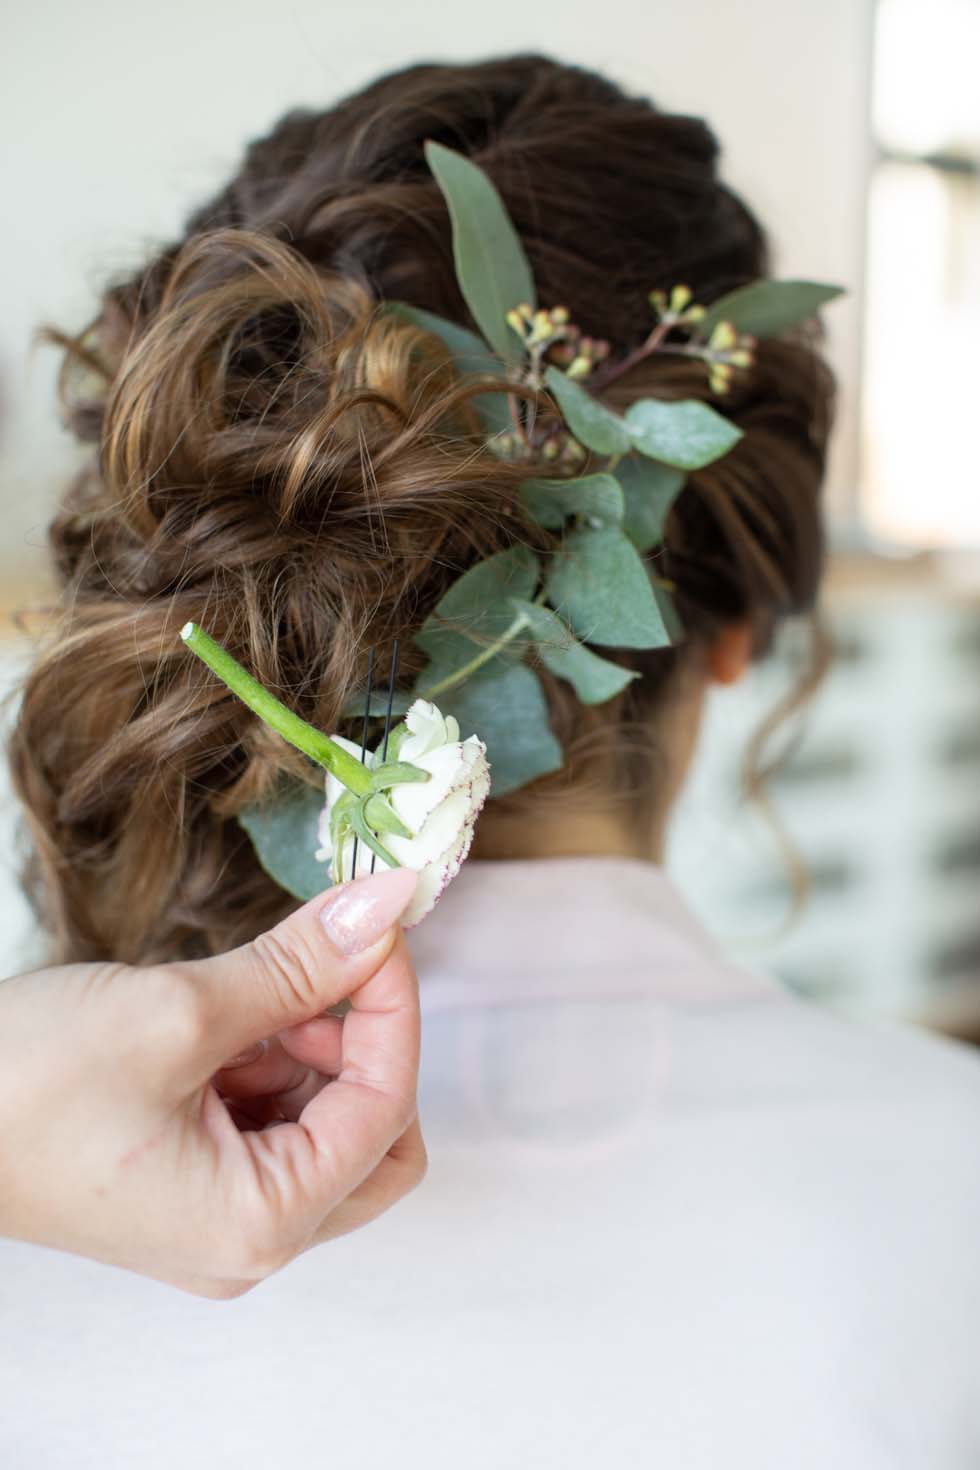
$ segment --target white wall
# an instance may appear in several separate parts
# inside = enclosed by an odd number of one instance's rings
[[[45,349],[28,360],[28,337],[41,318],[78,327],[89,317],[100,280],[176,230],[183,214],[233,168],[245,140],[263,131],[290,105],[326,103],[384,70],[419,59],[469,59],[535,48],[590,65],[667,106],[707,116],[726,145],[727,173],[769,224],[778,247],[777,270],[859,285],[863,254],[864,179],[867,163],[867,65],[871,0],[604,0],[601,5],[554,0],[497,0],[486,6],[437,6],[414,0],[284,0],[171,0],[165,8],[127,0],[98,0],[92,5],[41,0],[7,7],[0,64],[0,132],[5,218],[0,238],[4,306],[0,322],[0,566],[9,600],[37,570],[48,506],[74,453],[53,411],[54,350]],[[846,496],[854,479],[858,297],[833,308],[833,352],[843,380],[844,407],[832,482]]]

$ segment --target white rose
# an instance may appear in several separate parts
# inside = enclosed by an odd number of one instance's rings
[[[385,793],[395,813],[412,835],[407,837],[384,831],[378,839],[399,864],[420,872],[418,888],[401,922],[407,927],[416,923],[430,911],[463,863],[471,844],[476,820],[491,787],[485,744],[474,735],[461,742],[458,722],[452,716],[444,717],[434,704],[418,698],[403,717],[409,733],[402,739],[395,758],[429,772],[428,781],[391,785]],[[348,793],[336,776],[326,774],[326,803],[318,825],[318,860],[332,859],[334,870],[350,878],[355,837],[346,830],[335,855],[332,844],[330,820],[335,803]],[[370,873],[373,855],[363,839],[357,842],[356,877]],[[360,760],[360,746],[334,735],[335,742]],[[367,752],[365,761],[369,768],[381,764],[381,755]],[[374,871],[391,866],[377,856]]]

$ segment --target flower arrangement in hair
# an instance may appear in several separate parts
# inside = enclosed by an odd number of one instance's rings
[[[193,622],[181,632],[186,643],[263,721],[325,771],[322,794],[302,783],[284,783],[274,797],[240,815],[263,867],[282,887],[300,899],[381,866],[410,866],[422,875],[406,924],[417,923],[435,904],[469,852],[477,819],[491,789],[502,795],[562,766],[562,750],[552,731],[535,660],[570,686],[584,704],[614,699],[639,674],[596,650],[664,648],[684,635],[668,582],[653,577],[643,557],[660,544],[665,519],[688,474],[729,453],[742,433],[720,410],[699,400],[638,399],[621,415],[602,402],[601,391],[640,360],[659,352],[683,355],[703,363],[712,395],[722,400],[738,374],[751,370],[757,339],[785,332],[839,294],[841,288],[808,281],[759,280],[705,306],[682,284],[648,293],[655,320],[642,346],[616,361],[608,343],[584,336],[561,304],[540,308],[527,258],[497,190],[479,166],[445,146],[429,141],[425,157],[449,207],[458,287],[481,334],[401,302],[385,302],[385,311],[441,340],[460,376],[487,385],[476,401],[490,450],[529,469],[519,494],[528,517],[557,537],[556,550],[545,558],[523,544],[499,551],[466,570],[439,601],[414,638],[429,662],[410,690],[398,687],[396,643],[385,690],[375,688],[373,650],[365,689],[344,712],[361,723],[361,739],[318,731],[290,711]]]

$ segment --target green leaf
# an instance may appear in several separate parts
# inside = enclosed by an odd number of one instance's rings
[[[563,621],[551,610],[538,604],[515,600],[514,609],[524,614],[541,660],[552,673],[572,684],[580,700],[587,704],[598,704],[611,699],[640,674],[603,658],[583,646]]]
[[[330,864],[317,861],[313,855],[320,845],[317,834],[317,823],[325,803],[325,790],[284,778],[268,801],[244,809],[237,819],[251,839],[261,866],[277,884],[300,900],[306,901],[330,886]]]
[[[568,428],[577,440],[600,453],[610,455],[626,453],[631,447],[630,433],[623,418],[604,406],[583,387],[552,364],[545,370],[545,382],[556,401]]]
[[[520,488],[521,499],[529,513],[540,525],[549,528],[560,528],[569,515],[583,516],[603,524],[621,524],[625,510],[623,491],[612,474],[599,473],[574,479],[534,479],[524,482]]]
[[[667,645],[670,641],[646,568],[634,546],[618,528],[604,528],[595,530],[579,530],[568,536],[562,550],[553,559],[547,583],[547,598],[584,641],[609,646],[652,648]]]
[[[711,305],[698,326],[698,335],[707,337],[721,320],[730,321],[737,332],[764,338],[786,331],[813,316],[820,306],[844,294],[844,287],[801,280],[762,280],[730,292]]]
[[[402,821],[383,792],[378,792],[365,800],[363,810],[364,817],[369,827],[376,833],[389,833],[409,839],[415,835]]]
[[[430,687],[454,669],[463,666],[505,632],[513,620],[510,598],[532,598],[538,583],[540,570],[536,556],[527,547],[517,546],[487,558],[463,574],[443,597],[415,637],[415,641],[434,662],[417,683],[420,689]],[[506,648],[500,651],[505,657],[514,657]]]
[[[674,467],[637,455],[629,455],[616,466],[616,476],[621,486],[625,502],[624,531],[639,551],[645,552],[660,544],[667,515],[686,478],[684,472]]]
[[[345,702],[341,711],[342,717],[348,719],[361,718],[365,715],[366,689],[351,694]],[[386,687],[375,687],[372,692],[368,713],[373,719],[385,716],[388,706],[388,695]],[[399,716],[404,714],[416,697],[410,690],[395,690],[392,699],[392,713]]]
[[[654,399],[642,399],[633,403],[626,411],[625,418],[633,444],[639,452],[663,463],[687,470],[702,468],[727,453],[742,436],[742,432],[728,419],[698,400],[666,401]]]
[[[424,146],[426,160],[446,200],[452,223],[455,266],[460,289],[473,317],[487,341],[506,362],[520,362],[524,351],[522,342],[506,323],[507,312],[522,303],[536,304],[534,283],[524,250],[496,188],[482,169],[458,152],[429,139]]]
[[[396,302],[385,303],[385,311],[403,321],[439,337],[448,349],[460,377],[482,376],[503,379],[506,374],[506,367],[499,357],[489,351],[481,338],[458,324],[406,303]],[[509,432],[513,427],[506,394],[502,391],[476,396],[472,402],[489,434]]]
[[[457,717],[463,737],[475,732],[486,744],[491,770],[493,796],[499,796],[519,788],[539,776],[562,768],[562,750],[549,726],[547,703],[539,679],[525,664],[509,664],[472,678],[446,696],[445,710]]]

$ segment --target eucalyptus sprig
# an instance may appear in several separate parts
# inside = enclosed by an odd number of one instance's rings
[[[499,553],[463,573],[426,621],[415,640],[431,661],[408,697],[432,694],[486,741],[498,796],[561,766],[563,756],[548,723],[547,705],[534,663],[569,682],[584,702],[603,702],[621,692],[638,674],[587,646],[648,649],[667,645],[683,634],[667,585],[652,577],[642,557],[660,544],[667,515],[687,476],[730,452],[743,432],[706,402],[640,398],[621,415],[600,400],[599,391],[655,351],[681,353],[704,362],[713,394],[726,393],[736,372],[750,370],[757,340],[791,328],[841,292],[839,287],[804,281],[758,281],[709,304],[697,302],[686,284],[650,291],[656,320],[642,346],[616,361],[607,343],[584,334],[563,304],[542,307],[520,238],[492,181],[472,160],[432,140],[424,153],[450,214],[455,268],[461,292],[480,334],[401,302],[387,308],[443,340],[463,378],[486,379],[489,391],[476,400],[490,447],[504,458],[527,462],[532,474],[520,490],[527,516],[557,535],[556,552],[543,561],[524,546]],[[526,409],[527,394],[505,386],[547,394],[545,407]]]

